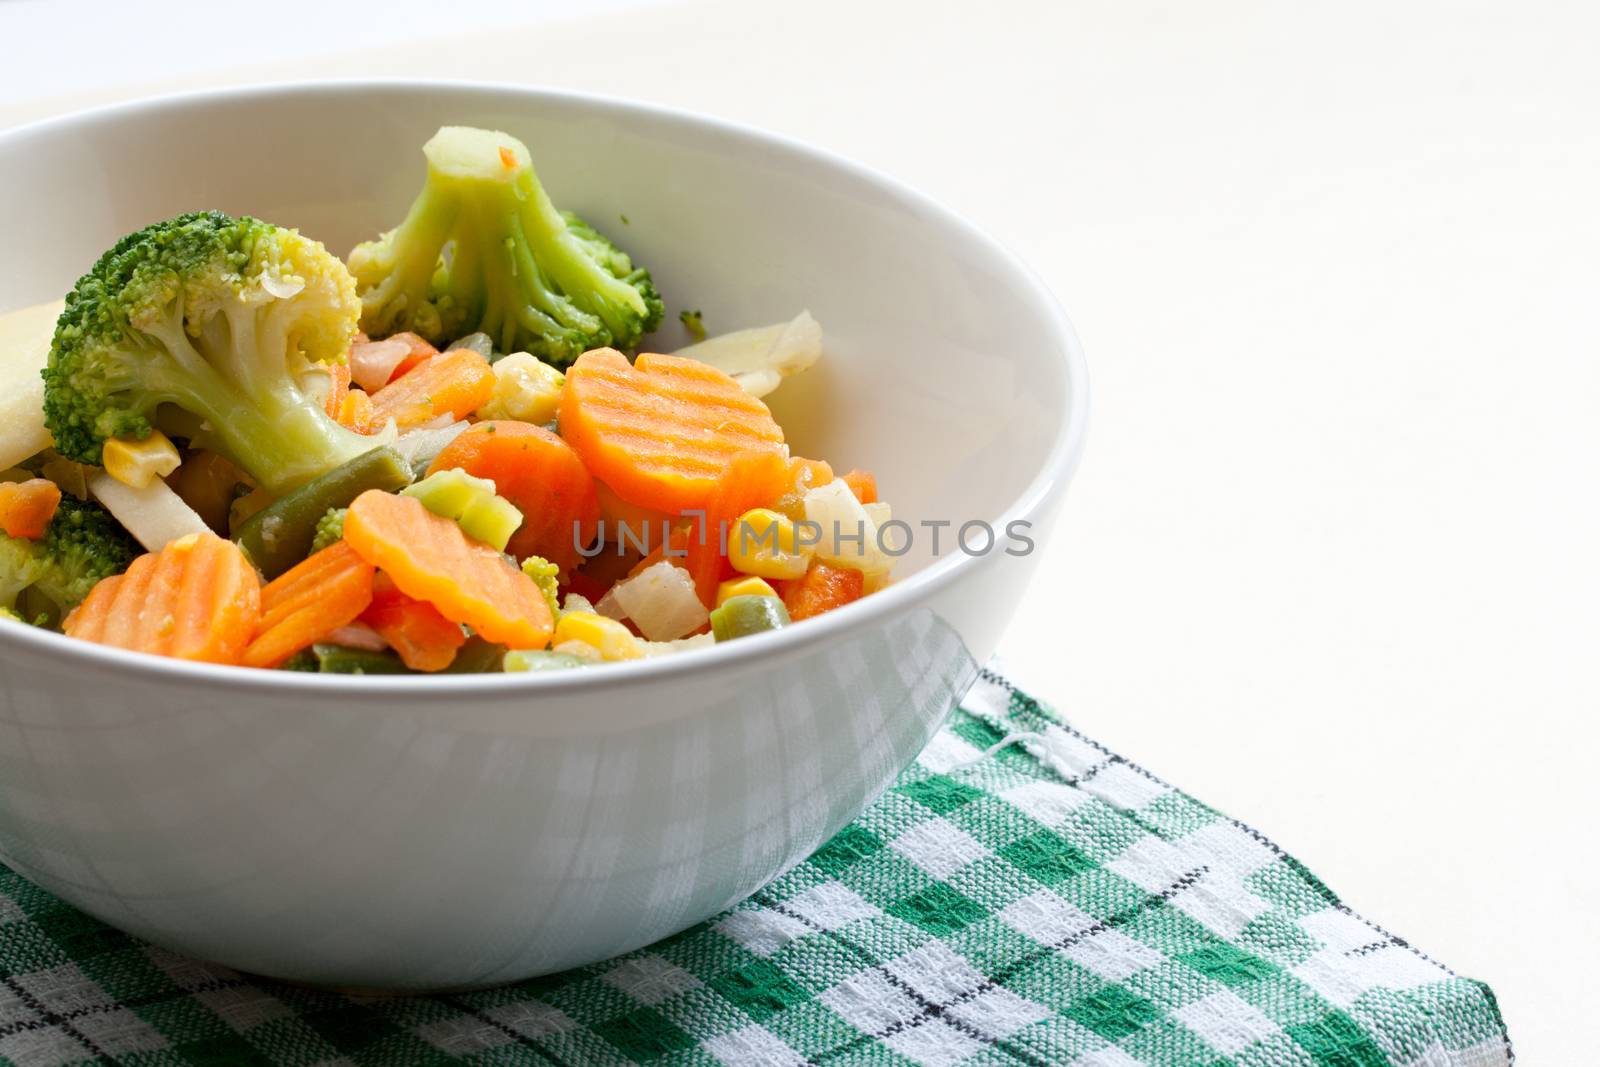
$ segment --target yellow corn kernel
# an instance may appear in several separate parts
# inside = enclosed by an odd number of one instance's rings
[[[637,638],[621,623],[594,613],[578,611],[563,613],[557,622],[552,644],[559,647],[569,641],[577,641],[595,648],[604,660],[611,661],[635,659],[643,656],[644,650]]]
[[[715,605],[720,607],[726,600],[734,596],[749,595],[774,597],[778,595],[770,584],[760,577],[747,576],[742,578],[728,580],[719,584]]]
[[[492,365],[495,379],[492,397],[477,413],[482,419],[510,419],[538,424],[543,424],[555,419],[565,381],[563,372],[525,352],[506,355]]]
[[[793,520],[771,509],[759,508],[745,512],[727,530],[727,549],[729,562],[740,573],[768,579],[788,579],[800,577],[807,570],[812,552],[810,546],[801,546],[798,528]]]
[[[113,438],[104,443],[102,454],[102,465],[113,478],[130,487],[139,489],[146,488],[154,479],[168,475],[179,467],[181,459],[176,448],[162,431],[156,430],[143,440],[135,441]]]

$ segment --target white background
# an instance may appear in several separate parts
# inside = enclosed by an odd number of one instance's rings
[[[854,156],[921,187],[992,230],[1046,275],[1079,326],[1096,384],[1090,447],[1035,590],[1021,606],[1004,650],[1026,680],[1091,734],[1279,840],[1359,910],[1497,991],[1526,1064],[1592,1063],[1597,918],[1594,753],[1600,704],[1600,212],[1600,10],[1593,3],[1348,0],[1333,4],[1160,0],[879,4],[850,0],[636,4],[514,3],[254,4],[116,5],[0,3],[0,125],[162,89],[297,77],[411,75],[535,82],[641,97],[758,124]]]

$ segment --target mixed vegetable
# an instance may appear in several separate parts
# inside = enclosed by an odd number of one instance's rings
[[[870,474],[794,456],[762,397],[821,356],[821,329],[810,316],[708,338],[698,310],[679,315],[692,344],[670,355],[638,350],[665,312],[650,274],[585,220],[552,204],[521,141],[497,131],[447,126],[425,144],[425,185],[401,223],[340,260],[315,240],[269,222],[212,211],[183,214],[123,237],[56,304],[0,318],[0,614],[85,640],[182,659],[265,668],[337,673],[548,671],[672,653],[790,625],[852,602],[888,583],[891,560],[877,534],[890,515]]]

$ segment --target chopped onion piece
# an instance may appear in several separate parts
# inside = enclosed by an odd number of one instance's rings
[[[621,621],[627,618],[627,613],[622,607],[616,595],[616,587],[614,586],[605,593],[594,605],[594,613],[617,621]]]
[[[387,641],[376,631],[363,623],[351,623],[332,631],[324,638],[324,642],[348,648],[379,652],[383,651],[390,647]]]
[[[470,348],[476,351],[487,359],[493,362],[492,340],[488,334],[483,332],[476,332],[462,337],[453,342],[448,346],[447,351],[462,348]]]
[[[647,641],[641,643],[646,657],[655,657],[706,648],[715,647],[715,635],[707,632],[689,637],[670,641],[661,642]]]
[[[411,352],[410,346],[404,341],[389,339],[353,344],[350,350],[348,358],[352,381],[369,393],[374,393],[388,383],[395,369]]]
[[[586,598],[576,593],[568,592],[562,604],[562,612],[584,612],[595,613],[595,606]]]
[[[678,350],[675,354],[704,362],[724,371],[734,378],[753,396],[763,396],[777,388],[783,378],[807,369],[819,359],[822,353],[822,329],[808,311],[803,311],[791,321],[719,335]]]
[[[572,656],[590,662],[599,662],[603,659],[600,650],[589,644],[576,640],[568,640],[551,646],[550,651]]]
[[[872,574],[890,569],[893,559],[879,549],[877,542],[877,525],[843,480],[836,479],[829,483],[807,491],[803,498],[805,519],[819,528],[820,539],[815,548],[815,556],[827,563]]]
[[[686,570],[664,560],[646,568],[636,575],[616,584],[606,596],[613,597],[645,638],[652,641],[666,641],[680,638],[704,625],[709,616],[696,591],[694,581]]]
[[[432,426],[417,428],[400,435],[394,440],[393,445],[417,471],[424,470],[444,448],[470,425],[465,421],[458,421],[442,426]]]

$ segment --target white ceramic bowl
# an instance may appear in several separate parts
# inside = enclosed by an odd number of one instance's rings
[[[914,191],[825,152],[734,125],[654,107],[558,92],[422,83],[337,83],[192,94],[75,115],[0,134],[0,309],[56,298],[121,234],[182,211],[214,207],[298,227],[340,251],[399,218],[422,179],[421,143],[442,123],[500,127],[525,139],[556,202],[586,215],[652,269],[670,308],[700,307],[713,331],[774,321],[809,307],[828,331],[825,361],[772,398],[797,453],[870,468],[917,538],[896,586],[817,621],[682,657],[545,677],[349,678],[177,664],[16,627],[0,628],[0,859],[96,917],[169,948],[265,975],[346,986],[418,989],[489,985],[578,965],[640,946],[715,914],[798,862],[860,811],[926,744],[997,639],[1038,555],[931,553],[929,521],[1028,522],[1039,546],[1082,446],[1087,398],[1084,364],[1066,318],[1037,280],[986,236]]]

